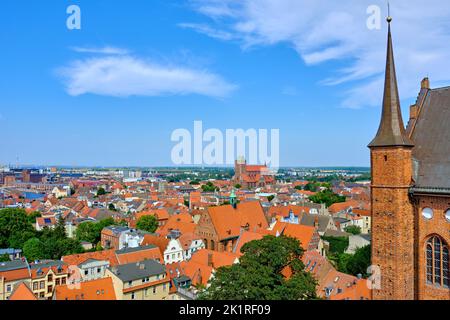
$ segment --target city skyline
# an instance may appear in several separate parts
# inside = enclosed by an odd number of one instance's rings
[[[250,0],[238,5],[231,2],[199,1],[137,1],[130,7],[123,1],[66,1],[54,5],[30,3],[25,11],[18,0],[4,4],[1,35],[9,45],[0,64],[3,70],[0,108],[1,164],[24,164],[68,166],[147,167],[175,166],[170,157],[172,148],[171,133],[178,128],[192,129],[194,121],[202,120],[206,127],[222,130],[259,128],[280,130],[280,167],[369,166],[369,151],[366,147],[376,131],[380,114],[386,25],[381,23],[380,29],[370,30],[365,23],[372,15],[366,11],[372,5],[380,6],[381,22],[387,13],[384,1],[361,1],[356,5],[311,5],[301,1],[288,11],[289,1],[263,1],[258,12]],[[435,6],[423,10],[424,5],[415,0],[413,5],[391,4],[396,17],[393,23],[403,117],[407,121],[409,105],[414,103],[422,78],[429,75],[433,87],[449,85],[446,73],[449,32],[447,27],[450,11],[435,0]],[[67,6],[77,4],[81,10],[81,30],[67,30]],[[102,70],[121,80],[102,83],[98,80]],[[28,129],[17,131],[19,124]],[[22,23],[14,19],[20,13]],[[146,72],[132,72],[133,67]]]

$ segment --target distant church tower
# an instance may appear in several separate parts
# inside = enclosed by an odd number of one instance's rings
[[[379,289],[373,289],[373,300],[414,300],[415,285],[414,228],[414,211],[409,199],[409,189],[412,184],[412,150],[414,145],[405,130],[401,113],[394,60],[391,32],[391,24],[392,18],[388,16],[388,38],[384,93],[381,122],[376,136],[369,146],[371,153],[372,182],[371,187],[372,229],[372,264],[380,267],[381,285]]]

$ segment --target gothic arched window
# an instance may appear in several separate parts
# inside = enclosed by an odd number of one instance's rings
[[[449,247],[441,238],[437,236],[433,236],[427,241],[426,246],[426,280],[428,284],[432,284],[439,287],[444,287],[449,288]]]

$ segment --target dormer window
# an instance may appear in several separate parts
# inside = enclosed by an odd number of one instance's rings
[[[450,222],[450,209],[448,209],[445,213],[445,217],[448,222]]]
[[[422,211],[422,215],[425,219],[429,220],[433,218],[433,210],[430,208],[424,208]]]

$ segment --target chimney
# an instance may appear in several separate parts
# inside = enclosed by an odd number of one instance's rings
[[[213,254],[214,253],[210,252],[208,254],[208,260],[207,262],[209,267],[210,267],[214,268],[213,259]]]
[[[430,89],[430,82],[428,77],[425,77],[421,82],[421,89]]]
[[[409,121],[414,120],[417,118],[417,112],[418,108],[416,104],[410,106],[410,117]]]
[[[317,228],[319,227],[319,219],[316,215],[314,222],[314,227]]]
[[[145,265],[146,264],[143,263],[139,264],[139,268],[140,270],[144,270],[145,269]]]

